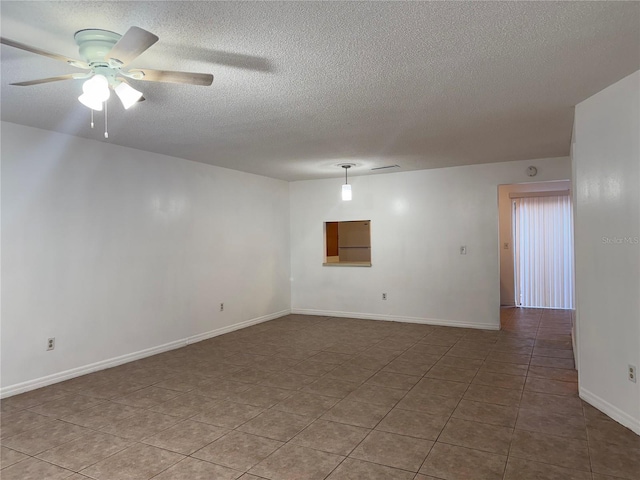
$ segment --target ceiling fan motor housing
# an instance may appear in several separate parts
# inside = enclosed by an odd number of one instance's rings
[[[91,66],[101,66],[110,67],[109,63],[105,60],[105,56],[111,51],[113,47],[120,39],[121,35],[117,33],[105,30],[97,29],[85,29],[75,33],[74,38],[79,47],[79,52],[82,58]]]

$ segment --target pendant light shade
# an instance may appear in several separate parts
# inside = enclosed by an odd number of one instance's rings
[[[347,184],[343,184],[345,185],[342,185],[342,200],[345,201],[351,201],[352,199],[352,194],[351,185]]]
[[[348,184],[348,173],[347,175],[348,169],[353,165],[349,164],[344,164],[340,166],[345,169],[345,183],[342,187],[342,200],[345,201],[351,201],[352,199],[352,189],[350,184]]]

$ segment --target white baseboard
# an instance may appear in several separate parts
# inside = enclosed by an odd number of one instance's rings
[[[102,370],[178,348],[253,325],[284,316],[290,314],[288,309],[220,328],[157,346],[90,364],[60,372],[24,382],[0,388],[0,398],[4,398],[46,386],[97,371]]]
[[[636,434],[640,435],[640,420],[633,417],[591,392],[583,388],[579,388],[579,397],[594,407],[601,411],[614,420],[633,431]]]
[[[347,312],[307,309],[299,309],[291,308],[291,314],[299,314],[320,316],[333,317],[342,317],[364,319],[390,321],[422,324],[444,326],[492,330],[500,330],[499,320],[497,324],[481,323],[473,323],[450,320],[415,317],[410,317],[368,313]]]

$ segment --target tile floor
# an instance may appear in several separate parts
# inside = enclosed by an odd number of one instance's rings
[[[3,400],[0,436],[2,480],[57,479],[171,480],[190,479],[354,480],[429,479],[587,480],[640,479],[640,438],[579,399],[571,349],[569,316],[561,311],[504,309],[501,332],[351,319],[287,316],[186,347]]]

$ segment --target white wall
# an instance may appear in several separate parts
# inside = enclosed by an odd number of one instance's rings
[[[190,337],[220,332],[244,322],[288,313],[290,305],[289,262],[289,186],[286,182],[94,141],[2,122],[2,395],[14,393],[87,371],[86,367],[100,361],[103,368],[112,359],[153,348],[148,353],[181,344]],[[46,352],[47,337],[56,337],[56,350]],[[224,302],[225,312],[219,312],[219,303]],[[123,361],[136,355],[112,360]]]
[[[513,200],[508,196],[512,193],[537,192],[543,192],[563,190],[570,190],[571,186],[571,181],[561,181],[523,183],[519,184],[500,185],[498,202],[499,208],[499,230],[500,258],[500,304],[503,306],[515,306],[515,274],[512,225],[513,221]],[[505,243],[508,244],[508,248],[504,248]]]
[[[570,179],[570,158],[561,158],[499,163],[356,177],[349,178],[353,188],[353,201],[344,203],[340,197],[341,179],[291,182],[291,233],[292,311],[296,312],[459,325],[481,328],[499,328],[500,282],[499,265],[498,184],[529,182],[526,169],[530,164],[539,168],[535,181]],[[371,220],[372,267],[323,267],[323,221]],[[467,255],[459,255],[461,245],[467,245]],[[388,301],[380,300],[383,292],[388,294]]]
[[[576,287],[580,396],[640,435],[640,383],[632,383],[627,378],[627,364],[640,365],[640,204],[640,71],[629,76],[576,106],[573,154],[574,182],[576,202],[575,236],[576,242]]]

